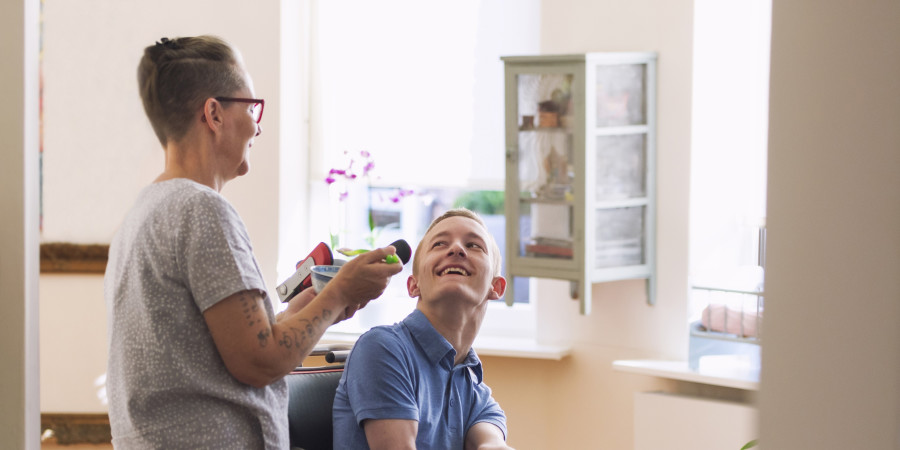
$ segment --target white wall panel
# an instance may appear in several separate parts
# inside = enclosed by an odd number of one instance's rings
[[[757,438],[758,414],[756,408],[740,403],[671,394],[649,392],[651,393],[635,393],[635,450],[703,450],[738,449],[751,440]]]

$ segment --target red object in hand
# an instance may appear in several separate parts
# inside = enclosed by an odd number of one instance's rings
[[[275,289],[283,302],[287,302],[294,296],[305,289],[311,287],[311,268],[316,265],[332,265],[334,261],[330,247],[321,241],[308,256],[296,264],[296,272]]]

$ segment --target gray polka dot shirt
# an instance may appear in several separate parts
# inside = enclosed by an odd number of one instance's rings
[[[216,348],[202,315],[203,311],[231,295],[244,290],[259,290],[267,297],[263,277],[254,256],[244,224],[232,206],[219,194],[208,187],[186,179],[174,179],[150,185],[141,192],[133,209],[129,212],[111,244],[104,286],[107,309],[109,350],[107,386],[113,442],[117,449],[147,448],[166,449],[288,449],[287,392],[283,379],[262,389],[239,383],[227,370]],[[267,311],[270,321],[274,321],[274,310],[267,300]]]

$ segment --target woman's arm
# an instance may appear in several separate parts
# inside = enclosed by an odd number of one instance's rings
[[[263,387],[284,376],[297,366],[310,352],[330,325],[351,316],[356,310],[383,293],[391,276],[402,270],[402,264],[387,264],[382,261],[386,255],[395,253],[393,247],[387,247],[363,254],[346,263],[322,292],[309,299],[310,294],[304,292],[293,299],[287,313],[280,316],[276,323],[271,324],[266,313],[263,294],[255,291],[239,291],[204,311],[204,318],[219,352],[229,372],[241,382],[258,387]]]

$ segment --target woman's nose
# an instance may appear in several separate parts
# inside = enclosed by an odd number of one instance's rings
[[[261,124],[257,123],[257,130],[255,136],[256,137],[257,137],[261,134],[262,130],[262,128]]]

